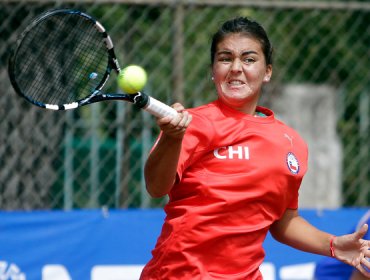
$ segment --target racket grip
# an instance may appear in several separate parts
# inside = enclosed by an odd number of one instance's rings
[[[146,105],[141,109],[143,109],[153,115],[159,118],[165,117],[168,116],[175,116],[179,113],[176,110],[169,106],[161,102],[156,99],[149,96],[148,97],[148,101]]]

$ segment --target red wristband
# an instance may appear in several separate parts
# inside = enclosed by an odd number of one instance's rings
[[[335,236],[331,236],[330,241],[330,251],[331,257],[335,257],[334,247],[333,243],[335,238],[337,237]]]

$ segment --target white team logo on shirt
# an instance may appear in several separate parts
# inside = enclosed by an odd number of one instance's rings
[[[292,174],[298,174],[299,170],[299,163],[296,157],[293,153],[289,152],[286,159],[287,165]]]
[[[224,160],[225,159],[241,159],[248,160],[250,159],[249,148],[248,146],[230,146],[226,147],[221,147],[214,150],[213,153],[216,158]]]

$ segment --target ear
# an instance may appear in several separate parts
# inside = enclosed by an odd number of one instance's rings
[[[272,74],[272,66],[270,63],[268,66],[267,64],[265,75],[263,81],[265,82],[269,82],[271,78]]]

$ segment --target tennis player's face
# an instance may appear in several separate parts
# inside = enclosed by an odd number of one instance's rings
[[[269,81],[272,73],[272,65],[266,65],[265,58],[260,43],[255,39],[238,34],[233,34],[228,36],[218,44],[212,69],[213,78],[220,100],[230,107],[246,113],[253,114],[258,101],[261,90],[262,84]]]

